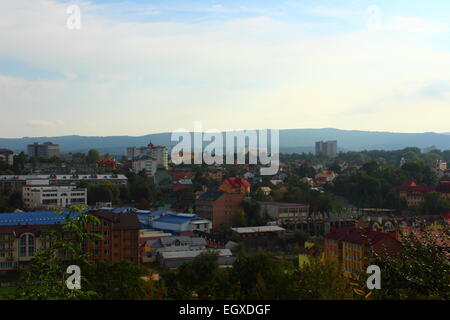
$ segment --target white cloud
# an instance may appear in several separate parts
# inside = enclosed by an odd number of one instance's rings
[[[89,134],[94,135],[125,134],[136,135],[191,126],[193,120],[200,119],[209,127],[232,129],[249,126],[284,128],[307,127],[334,127],[360,129],[407,130],[414,127],[430,131],[447,130],[450,111],[442,101],[416,95],[426,84],[450,80],[450,53],[432,48],[424,38],[407,37],[400,33],[357,31],[351,33],[313,36],[314,25],[302,22],[288,23],[264,16],[216,23],[208,22],[193,24],[169,22],[140,23],[136,22],[121,23],[101,15],[88,3],[81,4],[83,29],[71,31],[65,28],[65,6],[48,0],[28,0],[0,1],[0,56],[14,57],[40,69],[61,73],[65,77],[57,81],[33,81],[0,75],[0,102],[7,107],[6,118],[0,120],[0,135],[61,134]],[[33,129],[18,126],[10,119],[19,119],[18,123],[26,123],[30,118],[51,120],[34,120]],[[439,117],[422,117],[424,108],[439,112]],[[390,28],[405,29],[407,24],[394,19]],[[338,10],[327,12],[334,15],[352,13]],[[64,119],[60,124],[55,119]]]

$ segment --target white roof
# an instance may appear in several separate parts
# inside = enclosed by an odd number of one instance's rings
[[[250,233],[269,232],[276,232],[285,231],[285,229],[281,227],[277,226],[259,226],[255,227],[250,227],[232,228],[233,232],[234,231],[241,234],[242,233]]]

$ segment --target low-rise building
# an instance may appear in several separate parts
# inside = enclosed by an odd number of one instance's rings
[[[402,247],[400,242],[386,233],[375,231],[369,228],[359,228],[352,225],[332,231],[324,236],[324,254],[326,259],[337,262],[342,266],[344,273],[349,276],[357,275],[365,270],[371,259],[375,255],[392,255],[400,252]]]
[[[303,221],[306,221],[309,215],[309,205],[296,203],[267,202],[260,202],[261,206],[260,215],[270,217],[272,220],[276,221],[278,225],[286,228],[290,230],[292,229],[296,230]]]
[[[153,229],[163,230],[168,231],[180,233],[197,231],[208,232],[212,227],[212,223],[208,220],[200,217],[194,214],[182,213],[170,213],[153,220],[151,223]]]
[[[87,205],[87,188],[79,188],[76,186],[63,186],[49,185],[48,182],[44,185],[42,181],[28,181],[27,185],[23,187],[22,197],[25,208],[30,209],[43,209],[66,208],[75,205]]]
[[[425,194],[427,193],[436,191],[436,187],[430,186],[421,186],[417,185],[416,181],[412,180],[407,180],[400,186],[394,188],[399,194],[400,198],[405,199],[408,206],[417,206],[421,204],[424,200]]]
[[[23,187],[27,184],[27,181],[31,180],[35,181],[40,180],[45,185],[47,180],[51,186],[73,185],[78,183],[84,181],[90,184],[98,184],[104,181],[108,181],[117,185],[122,186],[126,185],[128,180],[126,176],[122,174],[73,174],[61,175],[52,174],[48,175],[0,175],[0,194],[9,196],[11,194],[15,192],[21,193],[23,191]]]
[[[164,237],[159,239],[147,241],[146,248],[147,246],[146,256],[154,259],[167,268],[176,268],[180,266],[184,263],[189,262],[193,260],[202,253],[214,253],[218,255],[218,262],[220,266],[230,266],[234,261],[234,257],[229,249],[207,249],[205,239],[196,237],[174,236],[176,237]]]

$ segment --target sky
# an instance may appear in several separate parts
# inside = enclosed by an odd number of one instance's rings
[[[334,128],[355,130],[406,132],[450,132],[450,0],[421,1],[407,0],[327,0],[275,0],[224,0],[220,1],[122,0],[61,1],[53,0],[0,0],[0,138],[73,135],[101,136],[120,135],[136,136],[182,129],[192,130],[194,121],[201,121],[205,130],[223,130],[269,128]],[[75,4],[80,10],[80,29],[68,28],[75,15],[66,9]]]

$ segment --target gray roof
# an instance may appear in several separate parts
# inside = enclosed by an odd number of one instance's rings
[[[250,233],[269,232],[278,232],[285,231],[285,229],[281,227],[277,226],[259,226],[255,227],[246,227],[236,228],[232,228],[232,230],[240,234],[245,233]]]
[[[202,253],[207,252],[217,252],[219,256],[232,256],[232,252],[228,249],[206,249],[204,250],[196,250],[184,251],[166,252],[162,252],[161,254],[164,259],[171,259],[190,258],[194,258]]]

